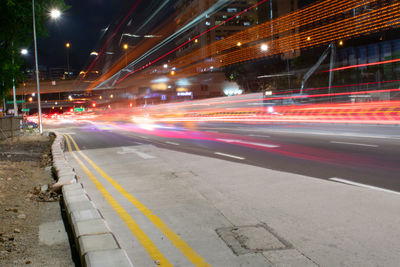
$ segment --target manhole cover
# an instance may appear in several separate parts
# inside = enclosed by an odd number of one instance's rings
[[[292,247],[289,243],[280,237],[270,228],[263,224],[258,225],[246,226],[235,227],[221,228],[216,230],[218,234],[221,238],[233,251],[237,255],[265,251],[286,249]]]

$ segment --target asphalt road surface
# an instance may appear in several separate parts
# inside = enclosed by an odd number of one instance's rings
[[[395,211],[399,209],[400,181],[400,138],[398,126],[386,126],[315,124],[233,124],[215,123],[143,125],[108,122],[47,125],[68,137],[71,151],[66,150],[68,159],[76,169],[83,183],[99,208],[104,210],[106,219],[136,266],[149,266],[161,254],[161,263],[169,263],[175,266],[201,265],[226,266],[265,266],[277,264],[340,266],[362,266],[368,263],[390,266],[399,260],[394,251],[398,245],[399,235],[393,226],[400,220]],[[121,220],[110,207],[101,192],[82,170],[82,163],[86,166],[121,206],[125,208],[139,226],[153,242],[153,248],[142,235],[131,230],[129,221]],[[245,237],[251,244],[240,243],[242,247],[255,249],[242,253],[234,250],[235,244],[225,244],[222,230],[238,226],[256,226],[236,235]],[[276,251],[262,242],[269,239],[269,246],[277,240]],[[70,156],[74,153],[80,158],[81,164]],[[373,231],[377,225],[385,230]],[[260,224],[266,233],[258,232]],[[332,218],[332,214],[338,214],[338,218]],[[368,243],[371,238],[376,241]]]
[[[400,192],[400,126],[371,126],[367,125],[357,126],[344,125],[292,124],[265,125],[255,124],[233,124],[207,123],[172,125],[144,125],[140,127],[136,125],[127,125],[123,123],[100,123],[96,124],[84,124],[76,128],[77,134],[77,142],[90,149],[117,146],[130,146],[136,141],[143,144],[151,144],[168,149],[243,163],[270,169],[283,171],[323,179],[338,178],[364,184],[383,188]]]

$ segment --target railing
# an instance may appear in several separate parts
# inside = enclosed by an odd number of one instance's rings
[[[13,138],[21,133],[21,131],[22,117],[0,117],[0,140],[3,139],[9,138],[9,137]]]

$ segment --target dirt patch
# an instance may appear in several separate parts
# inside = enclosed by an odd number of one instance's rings
[[[0,143],[0,260],[1,266],[19,266],[23,265],[38,266],[74,266],[72,259],[67,235],[63,226],[58,196],[47,191],[48,184],[54,183],[51,171],[51,159],[50,148],[53,137],[39,136],[22,136],[12,142],[5,140]],[[50,244],[47,240],[53,240]]]

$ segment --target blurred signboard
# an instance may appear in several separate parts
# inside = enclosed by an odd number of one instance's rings
[[[16,103],[25,103],[25,100],[17,100]],[[15,102],[11,101],[7,101],[7,104],[12,104]]]
[[[24,108],[26,109],[21,109],[22,112],[29,112],[31,110],[28,108]]]
[[[177,92],[177,96],[191,96],[194,94],[191,92]]]
[[[85,111],[85,108],[81,107],[83,108],[74,108],[74,112],[81,112]]]

